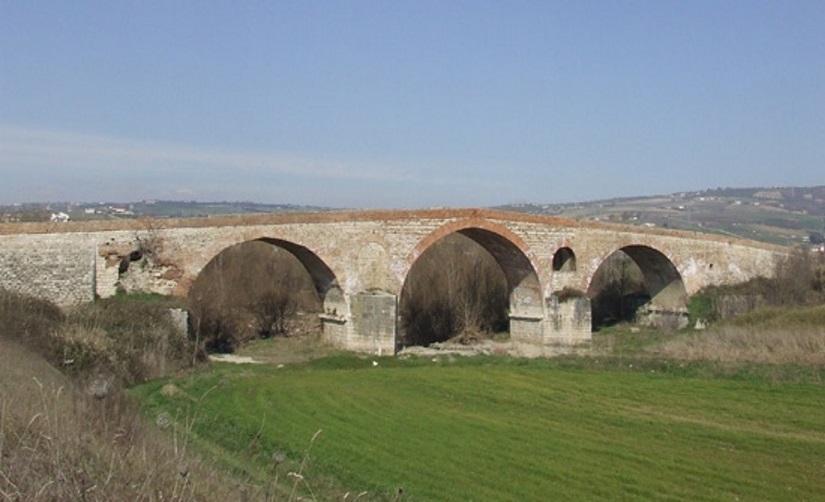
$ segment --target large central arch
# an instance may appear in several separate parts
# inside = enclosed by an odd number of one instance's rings
[[[431,246],[452,234],[459,234],[469,238],[489,253],[500,267],[506,279],[509,305],[509,328],[511,339],[518,341],[523,341],[541,334],[541,322],[544,317],[542,290],[537,271],[529,255],[528,247],[522,239],[505,227],[482,219],[474,218],[448,224],[438,229],[420,241],[409,258],[403,284],[407,283],[413,265]]]

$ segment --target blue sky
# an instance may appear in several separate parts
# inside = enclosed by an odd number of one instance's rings
[[[553,203],[732,186],[825,185],[825,1],[428,1],[24,1],[0,1],[0,203],[35,201],[235,200],[371,208],[492,205],[515,202]]]

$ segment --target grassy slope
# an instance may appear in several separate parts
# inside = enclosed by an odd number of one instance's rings
[[[186,395],[170,398],[159,392],[162,382],[151,383],[135,390],[147,401],[182,416],[200,397],[196,433],[230,451],[227,457],[262,476],[273,451],[283,451],[299,462],[317,430],[324,430],[312,446],[309,478],[332,477],[351,489],[386,495],[403,486],[407,500],[514,500],[619,498],[623,499],[706,500],[754,499],[767,500],[814,500],[824,492],[825,423],[822,419],[825,405],[821,386],[687,378],[646,372],[572,370],[537,361],[482,358],[454,363],[381,359],[378,368],[360,359],[333,358],[294,368],[219,366],[177,382]]]

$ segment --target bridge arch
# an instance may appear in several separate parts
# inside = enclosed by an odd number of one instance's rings
[[[544,318],[544,309],[541,285],[538,272],[527,244],[516,234],[504,226],[479,218],[470,218],[449,223],[437,229],[420,241],[408,258],[402,284],[402,297],[415,264],[432,246],[452,235],[459,235],[470,239],[491,255],[505,277],[509,320],[510,337],[518,338],[524,329],[521,323],[526,322],[536,325]]]
[[[250,326],[259,324],[260,333],[270,333],[271,322],[279,322],[297,308],[313,325],[316,319],[313,315],[327,313],[334,315],[346,315],[347,303],[334,272],[318,255],[306,247],[291,241],[277,238],[261,237],[231,244],[214,254],[193,280],[188,293],[190,300],[190,317],[196,320],[210,316],[204,309],[217,306],[216,302],[220,302],[221,308],[229,308],[220,315],[226,315],[235,323],[234,333],[249,332]],[[225,313],[230,310],[244,313],[235,315]]]
[[[622,284],[612,283],[609,287],[614,288],[610,294],[619,295],[615,300],[619,302],[622,310],[629,309],[633,315],[641,305],[645,311],[645,316],[640,321],[655,324],[664,324],[673,325],[674,318],[680,326],[686,313],[688,295],[683,279],[675,264],[665,253],[651,246],[643,244],[631,244],[622,246],[603,256],[598,267],[588,281],[588,296],[595,302],[598,296],[603,294],[607,283],[618,280]],[[615,267],[618,262],[622,270],[606,270],[610,267]],[[629,260],[635,270],[624,269]],[[605,274],[614,274],[613,278],[603,276]],[[594,322],[598,322],[596,312],[594,312]]]
[[[342,315],[347,311],[345,297],[339,283],[337,276],[330,266],[314,252],[305,246],[283,239],[265,237],[256,240],[273,245],[290,253],[297,259],[309,274],[318,295],[322,303],[324,313]]]

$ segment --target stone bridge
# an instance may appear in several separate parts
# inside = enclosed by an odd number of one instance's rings
[[[129,282],[146,291],[185,296],[196,277],[210,261],[232,245],[259,240],[281,248],[296,256],[310,274],[323,304],[324,337],[343,348],[374,353],[394,353],[397,349],[397,303],[412,264],[432,245],[452,233],[464,234],[490,252],[504,271],[510,291],[510,332],[512,341],[537,345],[572,344],[591,339],[591,315],[589,298],[558,294],[563,290],[587,291],[599,266],[615,251],[622,250],[642,269],[653,312],[684,313],[688,296],[707,285],[733,283],[772,274],[775,261],[785,253],[785,249],[722,236],[583,222],[562,218],[477,209],[443,209],[412,211],[366,211],[262,215],[188,219],[146,219],[111,221],[0,225],[0,287],[50,299],[64,306],[114,295],[129,273]],[[153,259],[139,267],[123,266],[151,248]]]

